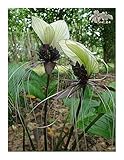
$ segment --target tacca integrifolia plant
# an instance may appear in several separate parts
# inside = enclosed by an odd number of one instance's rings
[[[74,119],[73,117],[73,122],[72,126],[69,131],[67,140],[64,146],[64,150],[68,150],[68,146],[74,130],[75,129],[75,125],[78,118],[82,103],[82,100],[86,86],[92,83],[96,85],[97,79],[91,79],[93,75],[99,72],[99,67],[98,62],[96,58],[91,51],[87,49],[84,45],[78,42],[71,40],[69,40],[69,33],[68,28],[65,22],[66,21],[60,20],[49,24],[42,20],[38,18],[34,17],[32,17],[32,26],[35,32],[38,36],[40,39],[42,43],[42,48],[41,46],[38,56],[39,54],[39,59],[44,65],[45,70],[48,77],[47,79],[46,86],[46,98],[44,108],[44,126],[47,126],[47,114],[48,98],[49,100],[48,93],[48,89],[50,80],[50,76],[56,64],[56,62],[60,57],[60,53],[63,51],[68,58],[73,62],[72,67],[73,72],[75,76],[77,79],[65,90],[56,94],[56,96],[52,96],[56,99],[63,98],[63,94],[65,96],[73,94],[76,90],[79,90],[79,103],[75,112],[76,113]],[[46,152],[48,150],[47,145],[47,132],[45,127],[44,130],[44,144]],[[87,130],[92,126],[99,117],[95,117],[97,118],[85,129]],[[76,145],[76,141],[74,141],[74,145],[72,146],[73,150],[75,149]],[[81,138],[83,134],[84,133],[82,133],[79,138]],[[58,146],[57,151],[60,145],[56,145]],[[106,87],[101,86],[104,88]],[[98,115],[101,116],[103,115]]]
[[[81,103],[83,94],[84,96],[85,89],[87,85],[88,81],[92,75],[93,73],[97,73],[98,71],[98,64],[97,60],[93,54],[83,45],[80,43],[70,40],[61,40],[59,43],[64,53],[73,61],[74,65],[72,65],[72,69],[74,73],[74,74],[77,78],[77,82],[76,87],[78,84],[79,88],[79,98],[80,96],[79,104],[77,108],[76,115],[76,117],[74,117],[74,121],[72,127],[71,127],[69,135],[66,143],[65,146],[64,150],[67,150],[71,137],[73,133],[74,128],[76,120],[77,120],[80,110],[82,102]]]
[[[36,17],[32,17],[32,26],[35,32],[40,39],[42,43],[42,46],[39,52],[39,58],[41,62],[43,62],[46,74],[47,74],[46,90],[46,94],[45,96],[47,99],[48,93],[48,89],[50,81],[50,75],[55,67],[56,63],[56,62],[60,57],[60,49],[58,43],[61,40],[65,39],[69,39],[69,31],[65,21],[64,20],[60,20],[49,24],[44,21],[43,20]],[[44,126],[47,126],[47,110],[48,100],[46,100],[44,107]],[[44,128],[44,143],[45,151],[49,150],[48,149],[47,145],[47,128]]]

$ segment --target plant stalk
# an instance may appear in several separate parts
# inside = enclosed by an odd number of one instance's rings
[[[84,135],[84,133],[85,133],[94,125],[97,120],[101,118],[104,114],[105,113],[101,113],[97,115],[93,121],[91,121],[91,122],[79,136],[78,138],[79,142],[80,140]],[[77,143],[76,144],[76,140],[75,140],[72,145],[72,146],[70,150],[74,151],[76,147]]]
[[[26,127],[25,122],[23,116],[20,114],[20,116],[19,117],[22,118],[20,119],[22,121],[23,124],[22,125],[23,126],[23,131],[26,131],[27,132],[28,138],[29,138],[30,144],[31,144],[32,150],[35,151],[35,147],[30,136],[29,131],[28,131],[28,128]],[[24,142],[23,142],[23,145],[24,145]],[[19,114],[19,113],[18,113]],[[24,135],[23,135],[24,136]],[[24,147],[24,146],[23,146]],[[23,149],[24,149],[24,148]]]
[[[25,151],[25,128],[23,126],[23,151]]]
[[[47,112],[48,108],[47,110],[48,100],[46,100],[44,107],[44,126],[48,125],[47,124]],[[46,152],[48,150],[47,143],[47,128],[44,128],[44,148]],[[47,80],[46,89],[45,98],[49,97],[48,96],[48,91],[50,79],[50,75],[48,73],[47,75]]]
[[[76,118],[74,118],[74,123],[70,129],[69,135],[66,143],[65,146],[64,150],[67,150],[70,140],[72,136],[74,130],[74,126],[78,117],[81,107],[82,97],[80,93],[80,98],[78,107],[76,113]],[[83,87],[83,95],[84,97],[84,93],[85,91],[86,85],[84,86]]]
[[[62,143],[64,139],[68,134],[68,131],[62,138],[62,134],[66,123],[68,118],[68,115],[63,125],[62,130],[58,138],[58,141],[55,147],[54,146],[54,151],[58,151],[59,149],[59,147]]]

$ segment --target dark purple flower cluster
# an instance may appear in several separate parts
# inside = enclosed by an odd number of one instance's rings
[[[59,51],[55,48],[54,49],[51,45],[50,47],[49,44],[43,44],[42,48],[40,50],[39,55],[39,59],[44,62],[49,63],[47,62],[52,62],[57,61],[60,57]]]
[[[89,78],[89,77],[85,68],[83,64],[80,66],[80,65],[77,61],[75,65],[72,65],[72,69],[73,71],[75,76],[79,79],[80,83],[80,84],[85,85],[86,85]]]

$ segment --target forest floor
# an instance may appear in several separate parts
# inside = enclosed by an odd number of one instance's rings
[[[66,135],[72,125],[69,123],[64,124],[66,118],[68,114],[68,108],[64,106],[62,102],[60,101],[54,101],[50,107],[48,114],[49,120],[48,124],[53,123],[53,118],[56,119],[55,123],[47,128],[48,136],[48,151],[56,151],[55,147],[58,141],[62,130],[64,131],[62,136]],[[32,114],[29,118],[28,114],[25,118],[25,121],[29,130],[30,134],[30,136],[36,149],[36,151],[44,151],[44,142],[43,129],[39,127],[44,125],[40,123],[43,118],[42,114],[43,110],[43,106],[41,106],[35,110],[35,119],[33,115]],[[86,134],[85,134],[79,142],[77,146],[76,151],[115,151],[115,144],[112,143],[112,140],[103,138],[99,136],[94,136]],[[11,126],[9,126],[8,131],[8,151],[23,151],[23,138],[24,140],[23,133],[23,129],[22,125],[18,122],[17,123]],[[115,81],[115,76],[112,74],[108,74],[105,80],[102,81],[103,84],[107,84],[111,82]],[[25,151],[32,151],[32,149],[27,134],[25,136]],[[71,144],[74,139],[75,135],[80,133],[81,131],[78,129],[76,129],[69,144],[68,149],[68,151],[71,147]],[[66,143],[67,139],[66,137],[65,139],[61,149],[64,149],[64,144]],[[97,76],[100,78],[101,76],[102,75]],[[60,151],[62,150],[57,150]]]

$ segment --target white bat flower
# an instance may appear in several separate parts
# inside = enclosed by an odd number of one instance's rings
[[[97,73],[99,71],[98,67],[98,63],[96,58],[91,51],[86,48],[83,44],[70,40],[61,40],[59,43],[59,44],[61,47],[61,48],[63,51],[70,59],[72,61],[73,61],[75,64],[78,60],[79,64],[83,64],[89,76],[90,75],[94,73]]]
[[[65,21],[63,20],[59,20],[55,22],[49,24],[47,23],[43,20],[39,18],[33,16],[32,19],[32,25],[33,29],[42,42],[43,43],[42,47],[39,52],[39,58],[44,64],[45,70],[47,74],[51,74],[51,73],[54,68],[56,64],[56,62],[59,58],[60,57],[61,49],[58,42],[61,40],[65,39],[69,39],[69,32],[68,27]]]
[[[63,20],[59,20],[55,22],[49,24],[47,23],[43,20],[39,18],[33,16],[32,19],[32,26],[35,32],[42,42],[44,44],[48,44],[54,48],[57,48],[57,50],[59,46],[58,43],[59,41],[65,39],[69,39],[69,32],[68,27],[65,21]]]

